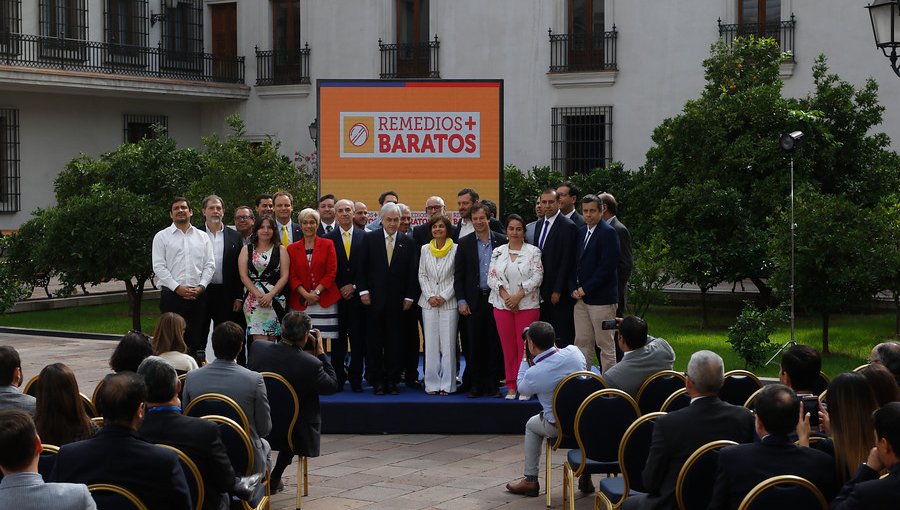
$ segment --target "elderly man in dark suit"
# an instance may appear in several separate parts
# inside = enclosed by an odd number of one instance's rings
[[[672,370],[675,357],[674,349],[662,338],[649,337],[647,324],[643,319],[633,316],[629,316],[622,319],[617,319],[619,336],[617,341],[624,354],[623,359],[607,371],[603,371],[603,377],[609,387],[623,390],[636,398],[638,390],[648,377],[662,370]]]
[[[498,363],[498,358],[501,354],[499,337],[493,315],[493,306],[487,301],[491,291],[487,284],[487,274],[490,267],[491,255],[495,248],[507,243],[507,236],[494,232],[490,229],[486,206],[477,204],[472,207],[471,218],[475,231],[459,239],[459,246],[456,253],[454,286],[460,315],[467,318],[464,323],[468,330],[468,349],[465,354],[466,358],[466,366],[465,375],[469,382],[470,390],[469,396],[473,398],[483,395],[499,396],[498,387],[500,376],[494,369]]]
[[[250,425],[250,438],[255,450],[253,473],[264,473],[270,449],[268,442],[263,438],[269,434],[272,426],[266,390],[262,376],[237,364],[236,357],[242,348],[245,336],[245,331],[233,322],[226,322],[213,329],[212,344],[216,359],[202,368],[188,372],[184,383],[183,398],[185,405],[189,405],[192,399],[207,393],[220,393],[232,398],[241,408],[247,417]]]
[[[885,405],[874,413],[875,428],[877,439],[875,446],[871,451],[866,462],[860,466],[854,478],[845,484],[831,506],[831,510],[889,510],[897,507],[897,497],[900,492],[900,443],[900,402],[892,402]],[[888,476],[879,479],[879,472],[885,468],[889,470]]]
[[[425,222],[412,228],[412,236],[419,248],[430,242],[433,238],[428,220]],[[430,218],[437,214],[445,215],[445,203],[442,197],[436,196],[430,196],[425,203],[425,209],[427,217]]]
[[[586,369],[590,370],[595,348],[599,350],[599,362],[604,373],[616,364],[614,329],[602,329],[602,322],[616,318],[617,288],[617,266],[619,258],[619,243],[614,229],[601,221],[599,199],[594,195],[586,195],[582,201],[585,223],[578,231],[576,238],[576,247],[575,268],[571,273],[568,289],[574,304],[575,344],[581,349],[586,361]]]
[[[654,427],[648,459],[643,474],[643,479],[648,494],[627,498],[623,506],[625,510],[640,509],[645,510],[676,509],[675,490],[678,473],[688,458],[697,448],[711,441],[723,439],[747,444],[754,440],[754,421],[749,409],[722,402],[717,396],[724,380],[724,365],[720,356],[710,351],[702,350],[693,354],[688,364],[686,376],[686,387],[692,403],[687,407],[670,413],[657,419]]]
[[[540,194],[540,204],[545,218],[538,220],[535,231],[535,238],[542,253],[542,262],[544,269],[544,275],[540,290],[541,303],[540,308],[541,320],[551,323],[558,336],[557,347],[569,346],[574,342],[575,330],[573,317],[574,301],[569,290],[570,277],[575,265],[576,244],[577,230],[574,223],[560,212],[560,205],[556,190],[548,187]]]
[[[311,331],[311,319],[305,312],[291,311],[282,320],[282,339],[280,343],[261,342],[255,343],[250,353],[249,367],[260,372],[273,372],[284,377],[298,394],[300,405],[298,420],[294,433],[295,452],[280,451],[271,475],[271,485],[276,488],[282,485],[281,476],[295,454],[308,457],[318,457],[320,450],[320,442],[321,420],[319,402],[319,395],[327,395],[335,393],[339,387],[335,371],[324,352],[319,331]]]
[[[191,510],[191,499],[185,477],[177,456],[174,452],[160,448],[138,437],[136,432],[145,414],[144,404],[147,396],[147,389],[142,377],[128,371],[106,377],[100,396],[101,407],[105,425],[102,430],[93,438],[62,446],[58,454],[50,477],[51,481],[91,484],[104,483],[119,485],[131,491],[150,509]]]
[[[0,487],[0,508],[20,510],[44,510],[50,508],[57,510],[95,510],[96,506],[85,484],[53,483],[45,483],[38,471],[38,464],[42,450],[42,445],[31,417],[27,412],[19,409],[0,410],[0,467],[3,477]]]
[[[382,228],[367,233],[363,241],[358,268],[358,290],[362,304],[366,307],[366,373],[376,395],[399,394],[396,383],[399,379],[403,357],[401,336],[396,329],[403,319],[402,312],[410,309],[418,294],[417,272],[418,268],[418,259],[413,241],[409,236],[399,233],[400,211],[396,204],[386,202],[381,211]]]
[[[831,500],[835,492],[834,459],[824,452],[795,445],[789,436],[796,428],[802,408],[798,397],[789,387],[774,383],[763,388],[755,402],[755,426],[761,442],[728,447],[719,452],[717,473],[709,510],[736,510],[745,496],[760,482],[777,475],[793,475],[802,477],[813,483],[823,494],[827,500]]]
[[[205,493],[203,508],[209,510],[220,510],[229,506],[228,493],[232,493],[247,501],[262,478],[260,473],[243,479],[235,476],[226,448],[221,439],[218,426],[209,420],[182,415],[178,396],[179,382],[174,368],[165,359],[155,356],[151,356],[142,361],[137,372],[145,381],[148,391],[145,417],[138,430],[139,436],[153,443],[169,445],[179,449],[196,464],[203,477]]]

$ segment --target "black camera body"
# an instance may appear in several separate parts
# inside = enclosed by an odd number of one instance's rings
[[[611,320],[606,320],[602,321],[601,325],[601,329],[604,330],[614,330],[618,328],[617,321],[614,319],[609,319]]]

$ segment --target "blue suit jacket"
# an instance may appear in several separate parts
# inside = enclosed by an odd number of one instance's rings
[[[618,286],[617,267],[619,260],[619,239],[616,230],[601,220],[596,226],[586,246],[584,240],[588,229],[587,225],[582,226],[575,237],[576,249],[576,266],[570,277],[569,286],[569,293],[581,287],[586,294],[582,299],[587,305],[605,305],[618,303]]]

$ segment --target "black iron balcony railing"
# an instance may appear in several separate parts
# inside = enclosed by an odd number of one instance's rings
[[[380,79],[406,78],[431,78],[440,79],[439,64],[439,49],[440,43],[436,34],[433,40],[421,43],[407,43],[385,44],[380,38],[378,42],[381,60],[381,66]]]
[[[616,52],[617,31],[614,24],[611,31],[586,34],[553,34],[552,29],[548,29],[551,50],[550,73],[601,71],[617,71]]]
[[[245,64],[243,56],[222,56],[204,53],[170,51],[165,49],[40,36],[25,34],[9,34],[7,44],[0,45],[0,64],[20,67],[152,77],[183,80],[231,83],[244,83]]]
[[[765,37],[774,39],[779,42],[782,52],[785,56],[785,61],[795,61],[794,48],[795,27],[796,23],[794,14],[792,13],[789,20],[771,23],[727,24],[723,24],[721,18],[718,21],[719,35],[729,47],[737,37],[753,35],[759,37]]]
[[[302,84],[311,84],[309,67],[310,49],[308,43],[304,47],[293,50],[268,50],[262,51],[256,48],[257,68],[256,86]]]

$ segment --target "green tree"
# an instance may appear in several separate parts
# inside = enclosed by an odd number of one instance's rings
[[[536,220],[535,209],[535,202],[542,190],[548,187],[558,185],[562,180],[562,175],[558,172],[552,170],[548,167],[534,167],[525,174],[513,165],[507,165],[504,169],[503,193],[501,195],[500,214],[504,216],[514,213],[522,216],[526,223]]]
[[[879,261],[878,266],[881,270],[879,276],[879,289],[886,290],[892,294],[895,311],[895,336],[900,338],[900,193],[896,193],[886,197],[872,210],[872,220],[875,224],[873,230],[879,233],[879,237],[874,243],[878,253],[877,257]]]
[[[644,317],[651,304],[665,303],[666,297],[662,290],[670,281],[669,269],[671,265],[669,258],[669,247],[659,233],[655,233],[649,240],[634,243],[633,247],[634,257],[634,267],[628,283],[628,305],[633,315]]]

